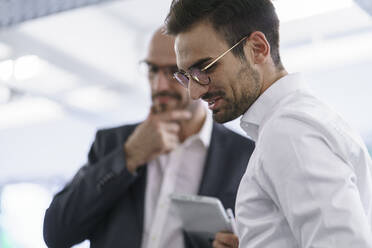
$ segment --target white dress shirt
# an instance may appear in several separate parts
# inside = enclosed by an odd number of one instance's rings
[[[178,147],[168,154],[162,155],[149,163],[147,169],[147,177],[145,197],[145,207],[144,230],[142,244],[142,248],[154,248],[175,247],[180,248],[184,247],[184,239],[181,227],[181,222],[177,217],[176,209],[171,208],[169,195],[173,193],[192,194],[197,194],[201,181],[208,148],[210,143],[213,123],[211,115],[207,113],[204,123],[199,133],[189,137]]]
[[[256,148],[249,162],[247,170],[241,181],[237,196],[236,209],[240,247],[249,248],[372,248],[372,161],[362,140],[336,113],[310,93],[298,74],[290,74],[276,82],[264,92],[242,117],[241,126],[256,142]]]

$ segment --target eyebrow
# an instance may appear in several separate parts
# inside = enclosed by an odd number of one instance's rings
[[[146,59],[145,59],[140,62],[142,62],[146,63],[148,65],[156,65],[156,64]]]
[[[200,65],[202,65],[206,62],[212,59],[212,57],[208,57],[206,58],[202,58],[198,60],[193,64],[189,67],[188,66],[188,70],[192,69],[193,68],[198,68],[202,66]]]
[[[177,64],[173,64],[159,65],[155,63],[145,59],[146,60],[142,60],[142,62],[143,62],[150,66],[163,67],[177,67]]]

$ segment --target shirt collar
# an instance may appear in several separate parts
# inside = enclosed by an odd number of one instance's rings
[[[211,134],[212,133],[213,121],[211,113],[209,111],[205,110],[206,114],[206,118],[205,119],[202,127],[199,132],[189,137],[184,141],[183,145],[187,146],[191,144],[194,140],[200,140],[202,144],[203,144],[205,148],[208,148],[210,144]]]
[[[306,88],[305,84],[302,81],[302,76],[298,73],[293,74],[289,74],[285,76],[278,80],[262,93],[258,98],[244,114],[241,120],[240,124],[243,130],[255,141],[257,141],[260,126],[262,126],[266,117],[271,113],[275,106],[284,98],[288,95],[300,89]]]

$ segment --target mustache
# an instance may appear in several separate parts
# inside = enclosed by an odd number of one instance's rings
[[[217,91],[213,92],[208,92],[201,97],[202,99],[206,101],[206,100],[216,97],[223,97],[227,94],[223,91]]]
[[[182,100],[182,96],[180,94],[172,92],[166,91],[162,91],[157,93],[152,94],[152,100],[154,100],[158,97],[171,97],[176,99],[177,100]]]

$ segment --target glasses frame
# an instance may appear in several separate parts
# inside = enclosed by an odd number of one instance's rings
[[[146,60],[141,60],[140,62],[139,60],[139,65],[141,73],[142,74],[149,78],[150,80],[154,78],[156,73],[157,74],[160,73],[160,70],[168,80],[175,80],[174,75],[175,73],[172,71],[178,71],[177,64],[162,65],[162,66],[152,63]],[[156,67],[158,71],[156,72],[154,72],[153,76],[149,69],[151,67]],[[177,70],[172,70],[172,69],[176,69]],[[143,68],[143,69],[141,68],[142,66]]]
[[[190,81],[191,78],[196,82],[201,85],[205,85],[203,86],[210,84],[211,81],[209,76],[208,75],[208,80],[207,82],[203,82],[205,81],[199,79],[198,76],[193,73],[187,72],[181,72],[179,71],[175,73],[174,72],[173,76],[180,84],[186,88],[188,88],[189,83],[186,85],[180,80],[178,79],[176,75],[179,74],[181,74],[187,77],[189,80]],[[249,37],[247,36],[245,36],[241,39],[231,47],[225,51],[220,55],[212,61],[207,65],[201,69],[200,68],[200,72],[205,73],[205,71],[215,64],[218,61],[222,58],[233,49],[237,46],[244,40]]]

